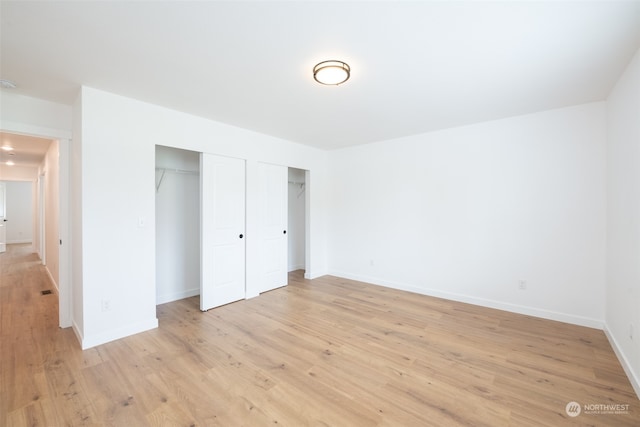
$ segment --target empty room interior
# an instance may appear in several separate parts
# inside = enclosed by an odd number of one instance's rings
[[[29,2],[0,1],[0,426],[460,426],[640,426],[640,1],[424,1],[180,1]]]

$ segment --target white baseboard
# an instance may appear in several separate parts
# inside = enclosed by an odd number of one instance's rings
[[[425,288],[420,288],[409,285],[381,280],[371,277],[362,276],[336,271],[330,272],[330,274],[335,276],[364,282],[410,292],[481,306],[530,316],[552,320],[598,329],[603,329],[604,324],[603,320],[585,317],[538,308],[525,306],[466,295]]]
[[[119,339],[157,328],[158,326],[158,318],[148,320],[120,328],[111,330],[98,334],[89,337],[85,336],[82,339],[82,349],[84,350]]]
[[[83,335],[75,321],[76,320],[72,321],[72,329],[78,341],[78,343],[82,348],[83,339],[84,341]]]
[[[45,266],[45,271],[50,282],[54,288],[59,297],[59,289],[58,285],[54,279],[48,267]]]
[[[301,264],[303,265],[300,265],[288,266],[288,272],[296,271],[299,270],[303,270],[305,269],[305,265]]]
[[[305,279],[312,280],[323,276],[328,274],[327,272],[321,271],[323,272],[311,271],[305,271],[304,276]]]
[[[32,239],[19,239],[17,240],[11,240],[6,242],[6,244],[25,244],[29,243],[30,244],[32,243]]]
[[[194,288],[196,289],[191,289],[183,291],[159,295],[156,298],[156,305],[164,304],[167,303],[195,296],[200,294],[200,288]]]
[[[629,361],[622,350],[618,343],[609,329],[607,324],[605,322],[603,330],[613,349],[626,374],[629,379],[632,386],[638,398],[640,399],[640,379],[633,370]]]
[[[370,277],[356,275],[332,270],[331,275],[347,279],[355,280],[400,290],[477,305],[547,319],[603,330],[624,370],[638,398],[640,399],[640,379],[627,358],[605,322],[597,319],[590,318],[536,308],[523,306],[486,299],[429,289],[417,288],[412,286],[385,281]]]

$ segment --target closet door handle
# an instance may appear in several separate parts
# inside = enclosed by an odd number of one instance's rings
[[[283,234],[286,234],[287,233],[286,230],[283,230]]]
[[[243,234],[240,234],[239,237],[241,239],[244,237]]]

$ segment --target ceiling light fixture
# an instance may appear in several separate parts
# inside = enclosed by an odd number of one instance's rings
[[[347,81],[350,76],[350,69],[349,65],[341,61],[333,60],[329,60],[318,63],[313,69],[313,76],[316,81],[324,85],[339,85]]]
[[[4,79],[0,79],[0,87],[4,89],[14,89],[18,86],[15,83],[9,80]]]
[[[10,160],[6,162],[6,165],[11,166],[13,166],[15,163],[12,161]]]
[[[7,151],[12,151],[13,149],[13,147],[7,145],[3,145],[5,146],[0,147],[2,150]]]

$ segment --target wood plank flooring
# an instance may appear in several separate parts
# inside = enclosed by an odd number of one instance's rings
[[[403,292],[333,277],[305,281],[300,272],[292,273],[287,287],[203,313],[199,311],[197,297],[158,306],[159,328],[82,352],[71,329],[57,328],[57,295],[42,296],[39,291],[50,288],[43,270],[27,245],[17,245],[0,256],[0,426],[417,426],[640,426],[640,403],[602,331]],[[624,414],[584,413],[570,418],[564,409],[571,400],[583,405],[628,404]]]

